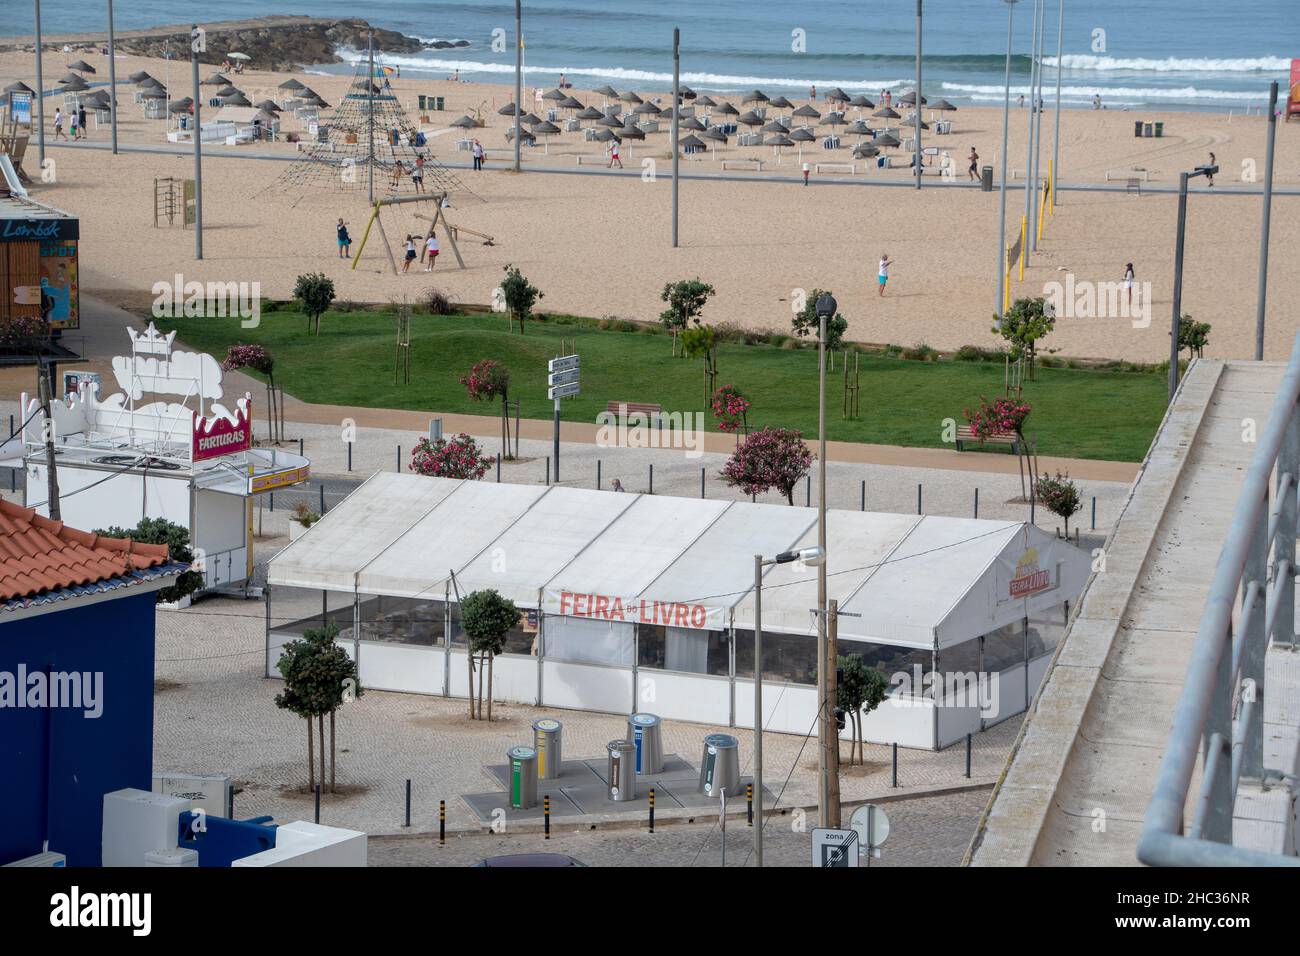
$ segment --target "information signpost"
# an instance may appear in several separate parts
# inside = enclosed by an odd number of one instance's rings
[[[556,484],[560,479],[560,399],[580,394],[580,357],[577,353],[552,359],[548,363],[548,398],[554,400],[554,422],[553,445],[554,473]]]

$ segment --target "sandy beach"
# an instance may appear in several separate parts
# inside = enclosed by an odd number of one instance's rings
[[[664,282],[697,275],[717,288],[705,320],[768,330],[787,330],[796,289],[832,288],[856,341],[951,348],[999,344],[992,332],[999,194],[962,187],[972,145],[983,164],[1000,164],[1001,109],[963,108],[951,114],[953,132],[924,141],[949,151],[957,167],[957,186],[927,173],[924,189],[868,188],[847,183],[909,181],[910,169],[813,173],[811,187],[800,185],[798,150],[735,146],[681,160],[683,176],[720,176],[720,159],[763,158],[762,176],[790,177],[780,182],[685,179],[680,184],[680,248],[670,248],[670,143],[666,131],[623,146],[627,176],[603,174],[603,164],[578,165],[575,155],[604,156],[603,145],[566,132],[525,151],[526,176],[508,171],[507,119],[496,111],[513,98],[509,87],[398,77],[393,91],[418,121],[417,96],[444,96],[447,107],[420,124],[437,161],[469,167],[469,153],[455,148],[463,133],[448,124],[469,113],[486,124],[473,132],[488,150],[485,171],[452,170],[468,190],[455,196],[447,217],[457,226],[494,236],[491,247],[462,232],[463,271],[444,253],[434,274],[393,275],[373,234],[356,271],[336,255],[333,224],[342,216],[358,238],[369,212],[364,189],[285,188],[282,175],[297,146],[285,142],[204,148],[204,260],[196,263],[192,231],[153,227],[153,178],[193,176],[189,147],[166,144],[164,120],[146,120],[125,84],[127,74],[144,69],[189,96],[188,63],[119,56],[120,143],[161,151],[106,153],[109,129],[92,127],[87,142],[74,146],[46,139],[56,181],[36,184],[32,196],[81,217],[81,277],[85,290],[119,303],[146,304],[156,281],[258,281],[264,296],[288,298],[298,273],[320,270],[334,278],[340,299],[361,302],[416,301],[435,285],[457,302],[487,303],[506,263],[515,264],[546,293],[543,310],[654,322]],[[1183,311],[1214,326],[1206,356],[1238,358],[1253,355],[1261,197],[1233,192],[1258,187],[1264,166],[1266,118],[1222,113],[1062,110],[1059,163],[1063,182],[1101,184],[1120,170],[1142,168],[1153,187],[1177,185],[1177,174],[1215,156],[1222,169],[1212,189],[1197,181],[1188,209]],[[1168,357],[1177,197],[1166,193],[1120,191],[1064,191],[1014,295],[1042,295],[1048,282],[1118,282],[1131,261],[1139,282],[1151,282],[1151,319],[1062,317],[1047,344],[1062,356],[1158,361]],[[1300,195],[1274,197],[1266,357],[1285,359],[1296,330]],[[337,105],[352,76],[251,71],[231,79],[254,101],[279,95],[278,84],[293,74]],[[1300,185],[1300,127],[1278,124],[1275,184],[1280,189]],[[395,249],[407,232],[424,232],[430,208],[417,204],[384,211],[385,230]],[[1013,184],[1023,182],[1028,112],[1012,104],[1009,153]],[[0,86],[19,79],[35,86],[32,54],[0,53]],[[79,52],[46,54],[46,85],[63,73],[64,62],[83,55],[107,79],[105,56]],[[844,135],[845,149],[805,148],[805,162],[848,162],[856,137]],[[876,295],[876,261],[885,252],[895,261],[886,296]],[[1007,197],[1008,237],[1019,227],[1024,193],[1013,187]],[[1164,138],[1134,138],[1134,120],[1164,122]],[[1042,121],[1045,161],[1052,149],[1051,101]],[[577,87],[569,91],[585,104],[601,107],[601,95]],[[672,94],[637,88],[641,97],[669,106]],[[292,116],[284,115],[282,132],[301,128]],[[526,107],[545,116],[526,89]],[[727,175],[758,180],[758,174],[727,170]],[[26,166],[37,172],[34,142]]]

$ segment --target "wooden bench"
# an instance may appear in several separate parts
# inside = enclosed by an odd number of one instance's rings
[[[644,403],[620,401],[608,401],[606,411],[617,420],[621,417],[629,417],[636,414],[644,415],[652,424],[658,423],[662,412],[661,404],[654,403]]]
[[[1019,439],[1015,433],[1000,433],[981,439],[975,434],[969,424],[958,426],[955,444],[958,451],[963,451],[966,443],[989,445],[1005,445],[1010,447],[1013,453],[1019,453],[1018,443]]]
[[[729,160],[722,160],[721,166],[724,171],[730,168],[739,168],[762,172],[763,161],[754,159],[731,159]]]
[[[850,163],[814,163],[814,171],[819,174],[824,170],[832,171],[845,172],[851,174],[856,174],[856,164]]]

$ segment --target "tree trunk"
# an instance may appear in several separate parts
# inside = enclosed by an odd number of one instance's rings
[[[467,643],[468,684],[469,716],[471,720],[477,719],[475,708],[474,683],[474,671],[473,654]]]
[[[477,711],[479,720],[483,719],[483,695],[485,682],[484,669],[484,655],[480,652],[479,659],[479,670],[480,678],[478,684]]]
[[[315,762],[312,720],[309,715],[306,719],[307,727],[308,752],[309,764],[309,792],[314,790],[315,782]]]
[[[330,714],[330,757],[329,774],[330,778],[329,789],[331,793],[336,793],[336,776],[335,771],[336,753],[335,710],[331,709]]]
[[[324,716],[321,715],[317,717],[318,723],[318,728],[320,748],[320,780],[323,789],[325,781],[326,757],[324,734]]]
[[[487,661],[487,721],[492,722],[493,684],[493,664],[495,655],[489,653]]]

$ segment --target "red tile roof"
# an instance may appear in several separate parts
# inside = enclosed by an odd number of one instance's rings
[[[164,565],[168,560],[168,545],[135,543],[129,539],[110,538],[72,528],[11,502],[0,500],[0,601],[8,601],[73,586],[99,583],[125,574],[129,571]]]

